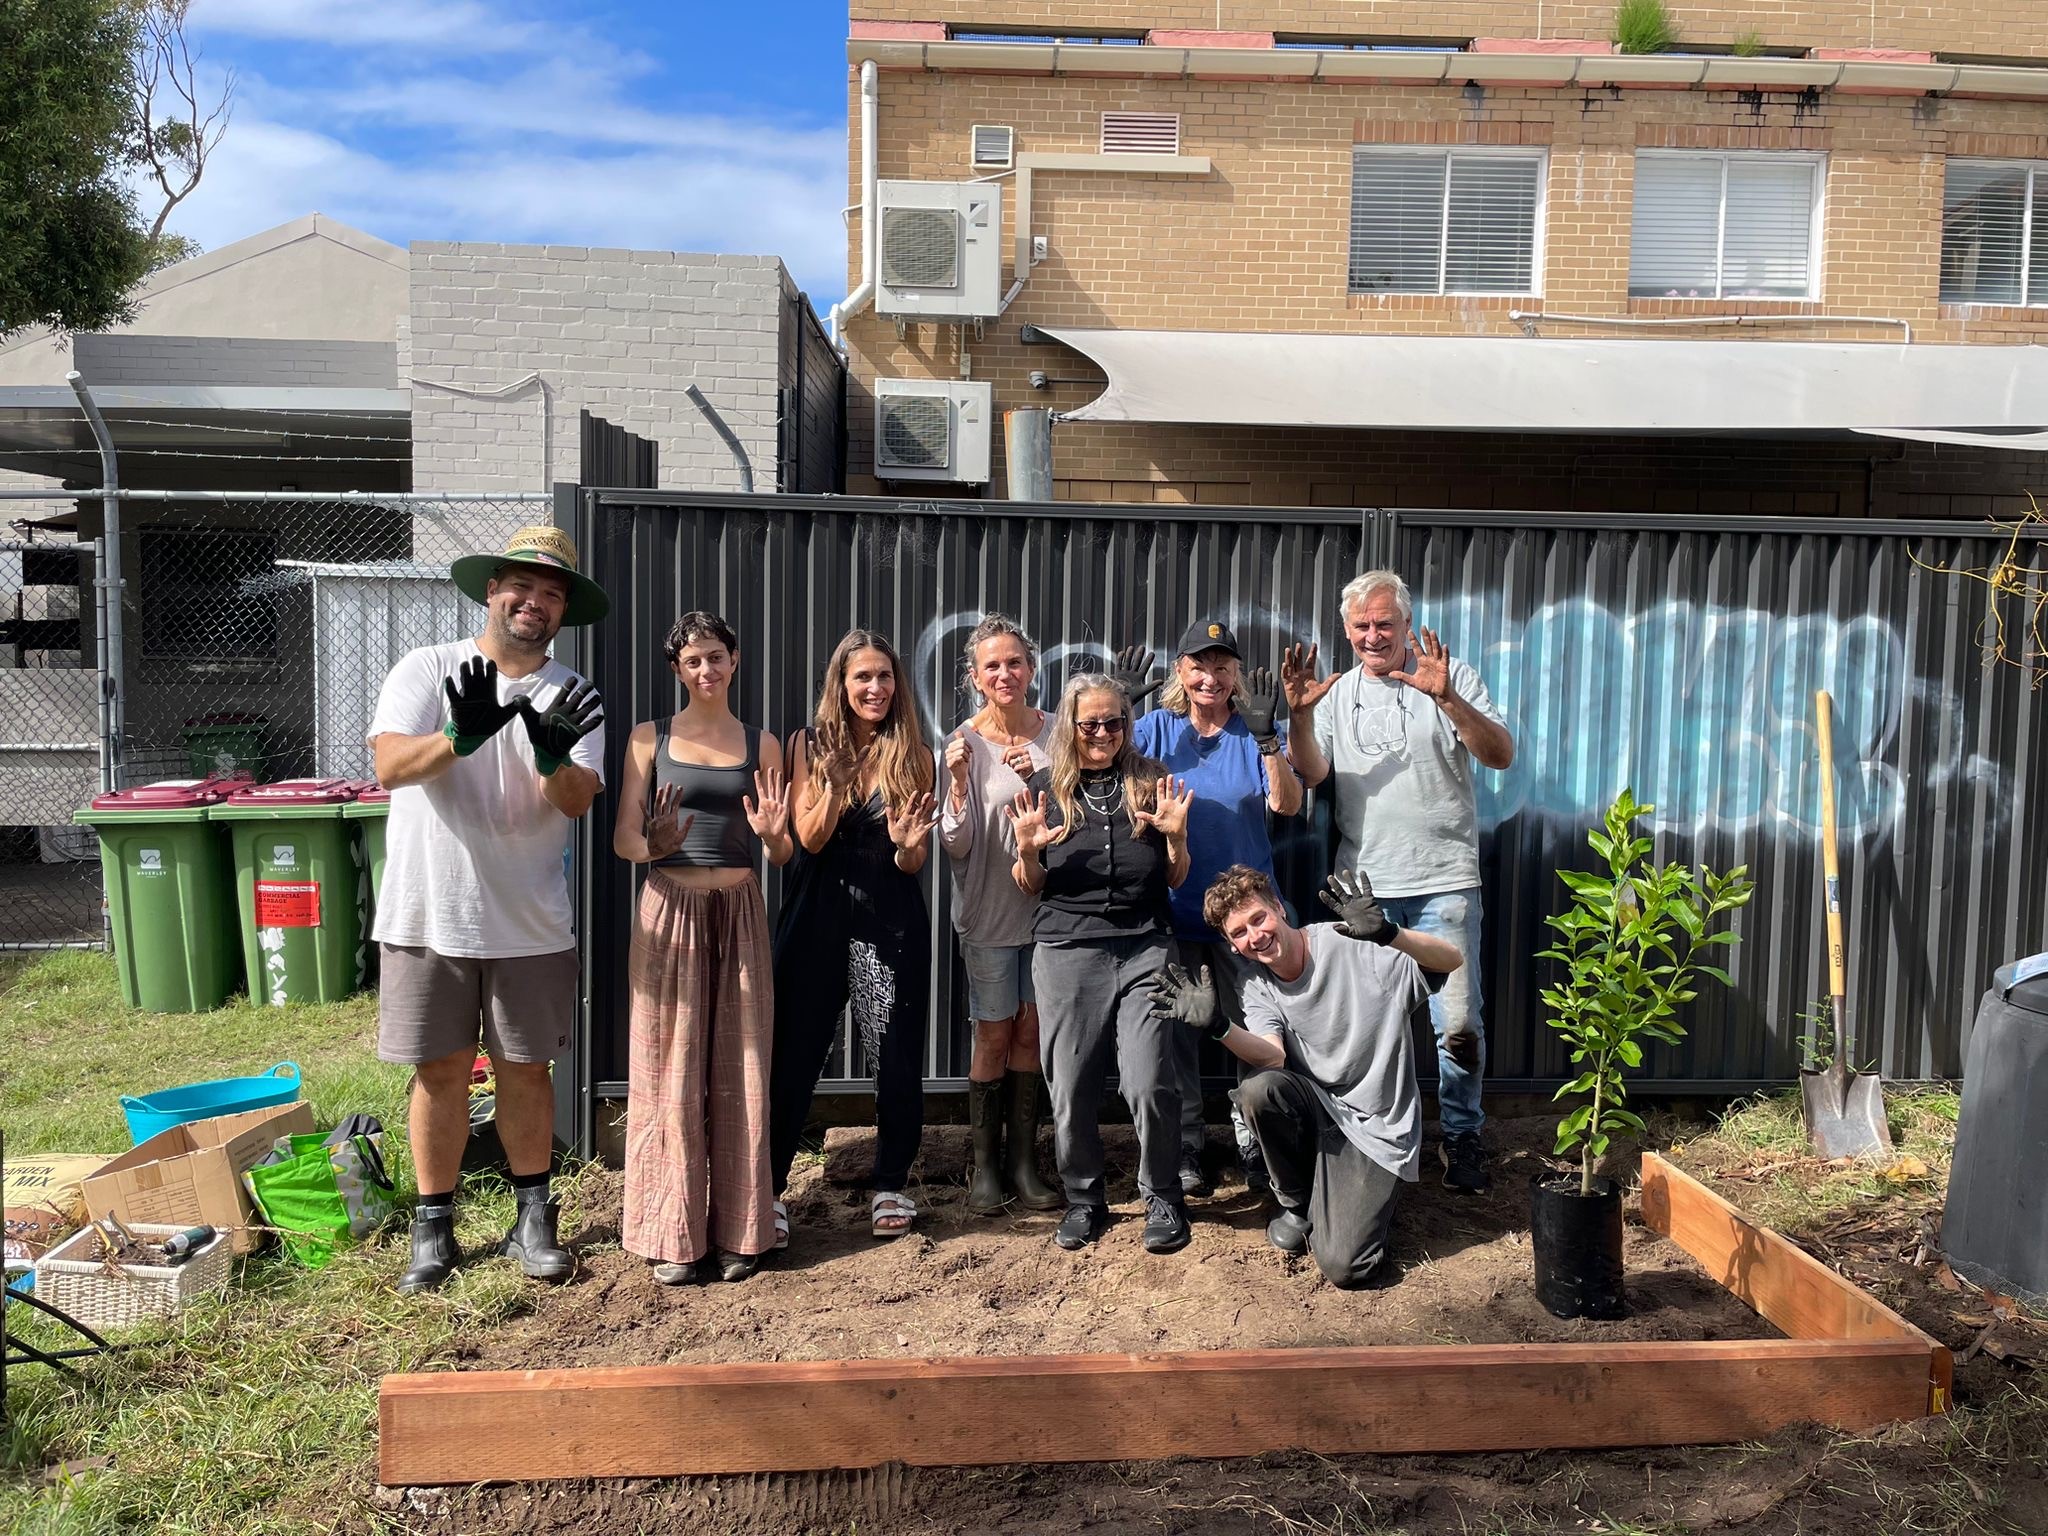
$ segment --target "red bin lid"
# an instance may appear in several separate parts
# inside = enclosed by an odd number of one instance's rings
[[[371,804],[388,803],[391,797],[391,791],[380,786],[375,779],[357,781],[353,786],[356,792],[354,797],[357,803]]]
[[[355,786],[349,781],[336,778],[303,778],[242,787],[227,797],[227,803],[232,806],[329,805],[355,799]]]
[[[90,803],[93,810],[139,811],[185,809],[210,806],[219,803],[244,781],[210,777],[203,779],[181,779],[167,780],[95,796]]]

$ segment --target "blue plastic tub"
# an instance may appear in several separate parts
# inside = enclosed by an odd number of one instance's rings
[[[296,1062],[279,1062],[262,1075],[209,1081],[172,1088],[141,1097],[125,1096],[121,1100],[133,1143],[137,1145],[173,1126],[202,1119],[291,1103],[298,1098],[301,1073]]]

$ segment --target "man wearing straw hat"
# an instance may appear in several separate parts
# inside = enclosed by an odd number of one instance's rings
[[[459,1264],[453,1201],[469,1130],[468,1087],[479,1038],[490,1053],[496,1080],[496,1118],[515,1192],[518,1217],[499,1250],[537,1279],[565,1280],[574,1263],[558,1241],[558,1209],[548,1194],[554,1137],[550,1063],[569,1046],[580,977],[564,864],[571,823],[588,810],[602,786],[604,735],[600,700],[592,686],[548,654],[561,626],[595,623],[609,611],[605,592],[578,572],[573,542],[553,526],[520,529],[501,553],[463,556],[450,569],[456,587],[487,610],[477,638],[412,650],[383,683],[368,734],[379,782],[391,791],[386,867],[377,896],[375,936],[380,946],[379,1056],[416,1067],[408,1129],[420,1195],[402,1293],[438,1287]]]

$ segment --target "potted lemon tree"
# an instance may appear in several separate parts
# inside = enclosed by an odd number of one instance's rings
[[[1752,896],[1746,865],[1719,875],[1707,868],[1652,862],[1653,840],[1637,833],[1636,822],[1653,812],[1624,788],[1587,840],[1606,870],[1558,872],[1574,898],[1566,912],[1545,919],[1556,939],[1538,955],[1561,966],[1561,979],[1541,991],[1549,1025],[1566,1040],[1574,1075],[1554,1096],[1574,1103],[1559,1123],[1554,1155],[1577,1153],[1577,1171],[1551,1167],[1535,1176],[1532,1186],[1532,1231],[1538,1298],[1557,1317],[1615,1318],[1624,1310],[1620,1188],[1596,1170],[1615,1136],[1641,1134],[1644,1122],[1627,1107],[1626,1071],[1640,1066],[1650,1042],[1675,1043],[1685,1035],[1677,1014],[1703,980],[1732,984],[1726,971],[1708,962],[1711,951],[1738,941],[1726,922]]]

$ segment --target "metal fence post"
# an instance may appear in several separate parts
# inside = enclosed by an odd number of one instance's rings
[[[115,791],[125,787],[125,648],[119,476],[117,455],[110,432],[80,372],[71,369],[66,379],[80,402],[98,446],[102,465],[103,549],[96,581],[106,595],[106,648],[101,658],[111,776],[106,787]]]

